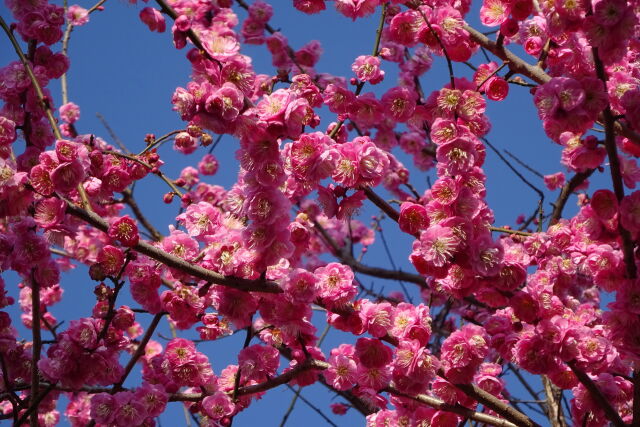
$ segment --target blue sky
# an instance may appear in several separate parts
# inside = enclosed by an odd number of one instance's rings
[[[186,51],[173,48],[170,32],[162,34],[152,33],[139,21],[138,14],[143,5],[132,5],[124,0],[108,0],[104,11],[92,14],[89,23],[74,30],[70,45],[69,99],[81,107],[81,117],[77,127],[80,133],[93,133],[113,143],[95,113],[102,114],[117,135],[131,151],[138,152],[145,146],[144,137],[148,132],[159,136],[185,125],[171,109],[171,96],[176,86],[185,86],[189,79],[190,67],[185,57]],[[324,51],[316,70],[351,77],[351,65],[356,56],[371,53],[379,14],[353,22],[333,11],[329,1],[327,10],[319,15],[307,16],[295,11],[288,0],[275,0],[275,13],[270,23],[285,34],[294,50],[314,39],[321,40]],[[509,97],[503,102],[488,101],[488,114],[494,127],[487,138],[500,149],[507,149],[545,175],[564,170],[559,163],[559,148],[545,136],[527,88],[512,85]],[[496,225],[512,224],[519,214],[530,215],[537,203],[535,193],[516,178],[494,154],[488,150],[485,171],[487,175],[487,202],[496,214]],[[65,295],[62,302],[51,309],[60,321],[90,315],[94,285],[82,267],[64,278]],[[161,201],[166,190],[158,178],[149,176],[136,186],[135,194],[142,208],[161,232],[167,232],[167,225],[173,223],[178,207],[176,202],[168,206]],[[278,425],[293,395],[287,388],[281,386],[237,416],[234,425],[247,426],[260,422],[264,426]],[[229,187],[235,180],[239,168],[233,156],[239,143],[226,134],[214,153],[220,161],[220,170],[215,177],[205,177],[205,181]],[[242,345],[243,336],[235,336],[219,342],[203,344],[201,348],[209,357],[216,373],[235,360],[237,352]],[[343,417],[331,416],[327,404],[341,401],[321,386],[313,386],[303,390],[303,395],[320,407],[339,425],[361,425],[363,419],[352,411]],[[384,230],[396,263],[405,270],[414,271],[407,259],[412,240],[387,221]],[[174,179],[184,166],[197,163],[206,150],[201,148],[189,156],[175,153],[167,143],[161,150],[165,173]],[[432,68],[421,80],[426,95],[448,83],[446,63],[437,57]],[[252,57],[257,73],[273,74],[270,57],[264,46],[245,46],[242,52]],[[299,401],[286,425],[326,425],[322,419]],[[174,403],[160,419],[163,426],[180,425],[185,421],[180,406]],[[399,157],[412,172],[412,182],[421,194],[427,187],[427,174],[415,171],[410,160],[399,153]],[[378,243],[365,257],[365,263],[389,267],[389,261]],[[7,39],[3,37],[0,41],[0,65],[17,59]],[[384,82],[374,88],[378,95],[396,83],[391,65],[382,63],[388,74]],[[364,283],[388,290],[399,289],[396,283],[362,277]],[[331,330],[323,347],[326,353],[341,342],[342,334]],[[3,273],[11,294],[17,298],[15,275]],[[456,76],[471,77],[472,71],[462,64],[454,64]],[[362,211],[361,219],[367,224],[376,211],[369,206]],[[59,107],[59,81],[52,81],[49,87]],[[557,193],[546,192],[545,210],[550,213],[549,201],[555,200]],[[519,168],[529,179],[543,189],[542,180]],[[320,131],[333,119],[330,113],[324,111]],[[479,28],[476,5],[470,16],[470,23]],[[0,13],[7,21],[11,20],[5,5],[1,5]],[[575,212],[575,203],[570,201],[564,214]],[[165,321],[159,331],[166,336],[170,335]],[[79,5],[89,8],[94,1],[79,0]],[[484,59],[478,54],[471,62],[477,65]],[[246,12],[240,8],[237,12],[241,20],[246,17]],[[140,320],[144,325],[150,320],[141,315]],[[321,331],[322,314],[316,317]],[[132,386],[138,380],[132,376]]]

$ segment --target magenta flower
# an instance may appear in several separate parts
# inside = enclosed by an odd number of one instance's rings
[[[71,24],[75,26],[81,26],[85,24],[89,21],[88,10],[76,4],[69,6],[67,10],[66,17]]]
[[[635,191],[629,195],[625,196],[620,204],[620,222],[623,227],[633,233],[637,233],[640,232],[640,191]]]
[[[141,11],[139,15],[142,22],[148,26],[150,31],[155,31],[161,33],[165,31],[166,25],[164,17],[161,12],[154,8],[148,7],[144,7]]]
[[[363,55],[356,58],[355,62],[352,65],[352,69],[358,79],[363,82],[368,82],[374,85],[381,82],[384,77],[384,71],[380,69],[380,58],[369,55]]]
[[[132,247],[138,244],[139,238],[138,229],[135,220],[131,219],[127,214],[125,216],[117,218],[111,221],[109,228],[107,233],[111,239],[119,241],[123,246]]]
[[[227,394],[222,392],[216,392],[214,395],[205,397],[202,402],[202,407],[207,416],[215,420],[220,420],[225,417],[232,415],[235,410],[235,405]]]
[[[321,267],[315,270],[314,273],[318,279],[318,295],[327,303],[333,306],[338,306],[344,304],[356,295],[357,289],[353,282],[354,275],[349,267],[338,263],[328,263],[325,267]]]

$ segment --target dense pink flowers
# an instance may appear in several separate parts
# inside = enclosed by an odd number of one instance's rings
[[[58,47],[66,29],[88,24],[90,11],[78,5],[61,7],[44,0],[4,0],[15,21],[9,24],[27,58],[0,67],[0,271],[15,271],[17,280],[0,279],[0,308],[17,307],[0,312],[1,418],[15,420],[34,408],[40,425],[53,425],[61,418],[60,396],[70,401],[64,414],[73,425],[151,426],[171,402],[182,402],[202,425],[225,426],[269,389],[285,384],[305,387],[321,380],[350,400],[332,405],[334,414],[363,410],[370,425],[457,425],[465,420],[451,408],[513,421],[500,405],[487,405],[483,391],[510,406],[510,369],[545,376],[545,384],[571,392],[571,403],[556,407],[576,425],[634,424],[634,368],[640,361],[640,294],[638,246],[640,235],[639,147],[640,105],[637,4],[626,0],[569,1],[485,0],[474,6],[470,1],[334,0],[336,12],[353,20],[383,13],[373,55],[352,53],[351,76],[332,75],[319,65],[324,52],[339,53],[317,41],[288,38],[277,7],[259,0],[238,9],[231,0],[171,0],[159,10],[141,3],[138,16],[150,31],[165,32],[169,16],[174,47],[184,50],[190,72],[185,85],[174,90],[170,102],[183,123],[157,138],[151,126],[139,147],[116,148],[79,122],[81,106],[71,102],[55,106],[55,80],[68,72],[71,61]],[[545,134],[559,146],[562,169],[546,166],[538,184],[561,194],[550,210],[526,214],[518,194],[501,194],[485,165],[489,131],[505,127],[487,113],[499,101],[511,102],[510,87],[533,102]],[[160,177],[168,186],[155,201],[175,205],[170,227],[157,227],[153,205],[140,197],[146,175]],[[87,293],[92,303],[80,319],[54,307],[63,297]],[[82,264],[95,283],[76,293],[61,274]],[[493,211],[488,201],[512,196],[520,217],[509,225],[509,211]],[[245,329],[246,342],[227,356],[216,341]],[[327,0],[291,0],[296,10],[313,15],[326,10]],[[198,166],[164,167],[171,146],[186,159],[195,152]],[[425,72],[452,61],[453,75],[439,82]],[[271,56],[271,68],[248,56],[247,43]],[[476,20],[496,30],[488,39],[467,27]],[[527,135],[515,129],[505,148],[528,142]],[[334,346],[328,354],[319,332],[327,323]],[[374,241],[382,241],[390,267],[381,262]],[[40,396],[31,396],[30,378],[41,378]],[[475,69],[463,78],[459,61]],[[164,339],[164,323],[168,322],[175,336]],[[529,67],[510,56],[528,54]],[[230,171],[238,179],[223,188]],[[594,385],[611,410],[596,399]],[[493,53],[509,56],[501,66]],[[239,168],[228,164],[233,151]],[[384,77],[397,79],[382,89]],[[610,174],[615,185],[602,184]]]

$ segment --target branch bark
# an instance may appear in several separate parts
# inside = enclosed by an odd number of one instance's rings
[[[250,280],[236,277],[224,276],[220,274],[202,267],[170,254],[144,241],[140,241],[133,249],[158,261],[169,267],[176,268],[197,278],[220,285],[234,288],[238,290],[271,293],[281,293],[282,290],[277,283],[264,280]],[[92,212],[82,209],[71,202],[63,199],[67,206],[67,212],[76,217],[81,219],[89,224],[102,231],[107,232],[109,226],[107,222],[99,216]]]

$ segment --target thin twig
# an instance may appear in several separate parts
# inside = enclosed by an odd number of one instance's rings
[[[488,139],[483,137],[482,139],[495,153],[514,173],[517,177],[538,194],[539,198],[538,207],[539,222],[538,223],[538,231],[541,231],[542,224],[544,212],[543,213],[544,194],[542,191],[523,176],[502,154],[497,148],[490,143]]]
[[[528,170],[535,175],[541,178],[544,178],[544,175],[527,164],[516,156],[506,149],[502,150],[510,157],[523,167]]]
[[[554,209],[553,210],[549,222],[549,226],[553,225],[559,221],[562,216],[563,210],[569,198],[576,188],[592,175],[595,169],[588,169],[588,170],[576,173],[562,188],[559,196],[553,204]]]
[[[155,315],[146,331],[137,348],[135,352],[125,367],[124,372],[120,380],[112,388],[113,392],[119,391],[122,387],[123,384],[140,357],[144,354],[147,345],[159,323],[162,318],[166,313],[164,312],[160,312]]]
[[[384,2],[382,7],[381,15],[378,27],[376,30],[376,36],[373,49],[372,56],[376,57],[379,56],[379,48],[387,10],[388,3]],[[329,134],[330,139],[336,138],[335,137],[344,123],[344,120],[339,120],[335,126]],[[361,92],[364,86],[365,82],[359,82],[354,93],[357,97]]]
[[[128,153],[130,153],[122,141],[113,130],[110,126],[109,124],[101,113],[96,113],[96,117],[100,120],[102,124],[105,128],[113,140],[123,152]]]
[[[138,156],[141,156],[147,152],[155,148],[159,147],[160,144],[171,137],[172,136],[185,131],[184,129],[178,129],[180,130],[175,130],[167,133],[159,138],[154,140],[153,142],[148,145],[139,153],[138,152]]]
[[[508,234],[524,236],[530,236],[533,234],[531,233],[518,230],[509,229],[505,228],[497,227],[490,226],[489,229],[491,231],[503,233]]]
[[[325,229],[318,223],[314,220],[314,226],[322,236],[334,253],[340,260],[344,264],[350,266],[354,271],[375,277],[394,280],[400,280],[416,284],[422,287],[426,286],[425,280],[422,276],[398,270],[389,270],[381,268],[364,265],[359,262],[347,252],[342,250]]]
[[[298,397],[308,406],[317,413],[330,425],[335,427],[339,426],[336,424],[316,406],[303,396],[300,393],[300,389],[296,390],[294,390],[291,386],[287,384],[287,387],[291,390],[295,392],[297,397]],[[282,424],[281,422],[281,427],[284,425],[284,419]]]
[[[190,27],[186,34],[187,38],[192,42],[204,57],[213,62],[217,64],[220,69],[222,69],[222,63],[218,60],[212,57],[204,46],[197,33]],[[175,21],[178,17],[177,12],[164,0],[155,0],[160,7],[162,12],[171,17]]]

